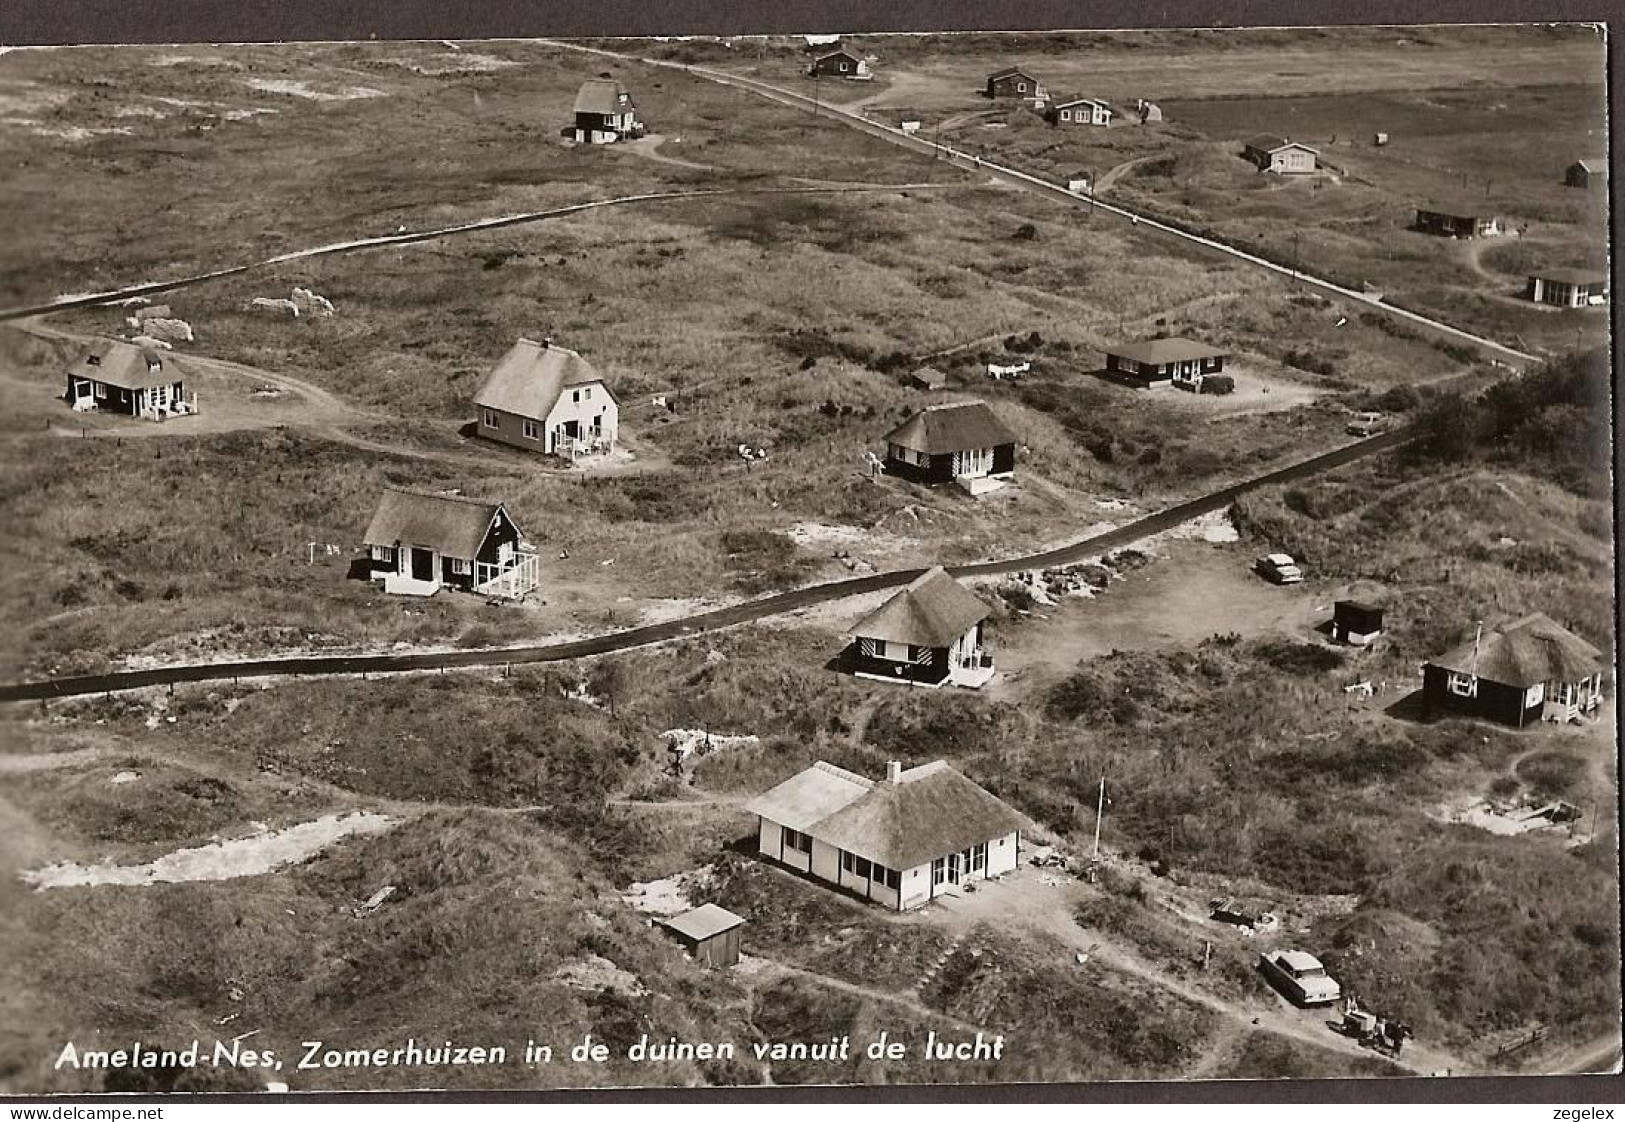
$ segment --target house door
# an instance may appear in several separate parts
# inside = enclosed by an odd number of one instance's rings
[[[963,854],[955,853],[947,857],[946,882],[954,885],[960,884],[964,870]]]
[[[413,579],[421,581],[433,581],[435,577],[433,559],[433,551],[425,548],[413,546],[411,550],[411,574]]]

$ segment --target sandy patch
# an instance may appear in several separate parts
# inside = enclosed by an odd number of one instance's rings
[[[319,90],[304,82],[295,80],[250,78],[245,80],[245,84],[258,91],[293,96],[320,102],[346,101],[386,96],[382,91],[368,87],[354,86],[343,87],[335,90]]]
[[[650,625],[688,617],[703,612],[729,606],[728,603],[697,598],[674,598],[648,601],[640,610],[638,625]]]
[[[669,751],[684,759],[695,752],[704,755],[731,748],[754,747],[760,745],[760,739],[755,735],[730,735],[714,734],[702,729],[669,729],[660,734],[667,744]]]
[[[659,916],[670,916],[689,910],[693,907],[690,894],[703,891],[709,884],[713,876],[713,867],[705,866],[698,869],[647,882],[634,882],[622,897],[623,901],[636,910]]]
[[[40,889],[79,886],[115,885],[126,886],[222,880],[263,874],[305,860],[349,835],[381,833],[397,824],[391,817],[364,811],[346,815],[330,815],[281,830],[176,851],[147,864],[128,866],[110,864],[84,865],[64,862],[21,873],[22,879]]]
[[[583,959],[566,965],[553,974],[553,980],[572,988],[596,992],[606,990],[634,997],[645,995],[648,991],[637,977],[609,960],[590,953]]]
[[[12,774],[71,767],[94,762],[103,754],[100,748],[85,748],[66,752],[30,754],[26,755],[0,755],[0,774]]]
[[[1467,825],[1502,836],[1515,836],[1538,831],[1568,829],[1569,821],[1554,821],[1552,811],[1563,804],[1526,802],[1522,803],[1492,802],[1480,797],[1469,797],[1443,803],[1426,812],[1428,816],[1442,822]]]
[[[425,59],[389,58],[379,61],[409,70],[421,75],[433,77],[489,72],[519,65],[516,61],[476,53],[458,52],[444,54]]]

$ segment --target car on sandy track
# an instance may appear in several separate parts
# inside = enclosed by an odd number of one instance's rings
[[[1342,997],[1339,983],[1328,975],[1322,963],[1314,956],[1299,950],[1277,950],[1260,954],[1259,970],[1276,990],[1299,1006],[1326,1005],[1334,1003]]]
[[[1291,556],[1283,553],[1271,553],[1259,557],[1255,563],[1256,571],[1270,581],[1277,584],[1289,584],[1300,583],[1303,579],[1302,571]]]
[[[1383,432],[1385,427],[1381,414],[1373,412],[1363,412],[1355,415],[1346,427],[1345,431],[1349,434],[1357,437],[1366,438],[1378,435]]]

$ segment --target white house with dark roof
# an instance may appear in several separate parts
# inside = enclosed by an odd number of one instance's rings
[[[987,605],[940,567],[932,567],[851,629],[852,642],[844,657],[853,673],[861,677],[935,688],[947,684],[977,689],[986,684],[995,673],[993,660],[984,645],[982,624],[990,613]]]
[[[643,134],[644,126],[637,119],[635,105],[622,83],[613,79],[595,78],[582,83],[574,103],[574,125],[564,130],[565,134],[582,143],[612,143],[620,139],[635,138]]]
[[[1305,144],[1271,134],[1260,134],[1245,142],[1243,156],[1262,170],[1278,174],[1301,174],[1315,172],[1319,163],[1319,154],[1317,150]]]
[[[387,488],[364,536],[372,578],[381,581],[387,593],[428,597],[443,587],[508,598],[520,598],[538,585],[537,556],[502,503]]]
[[[618,429],[618,402],[600,374],[577,353],[552,343],[521,338],[502,358],[475,394],[478,435],[516,447],[568,458],[613,449]]]
[[[1018,866],[1019,834],[1027,825],[1018,813],[942,760],[909,769],[890,762],[885,780],[874,781],[821,760],[760,796],[745,807],[759,816],[758,845],[760,854],[896,911],[919,907],[940,896],[958,896],[965,884],[1013,872]]]
[[[175,361],[130,343],[105,339],[92,342],[68,369],[65,398],[75,411],[109,411],[158,420],[197,412],[196,394],[187,398],[182,370]]]
[[[956,482],[975,495],[992,488],[1014,473],[1016,434],[982,401],[944,403],[925,407],[885,436],[887,448],[884,464],[887,473],[922,483]]]
[[[1100,126],[1109,126],[1116,112],[1110,104],[1100,99],[1085,97],[1057,103],[1052,106],[1048,115],[1052,122],[1062,124],[1074,124]]]
[[[1205,376],[1222,372],[1228,353],[1222,348],[1198,341],[1179,337],[1165,337],[1111,346],[1105,353],[1105,370],[1108,375],[1148,386],[1158,383],[1167,383],[1181,388],[1199,391]]]

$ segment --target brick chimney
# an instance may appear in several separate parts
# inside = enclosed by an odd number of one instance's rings
[[[888,783],[897,784],[901,782],[902,764],[898,761],[890,761],[887,766],[887,773],[886,777]]]

